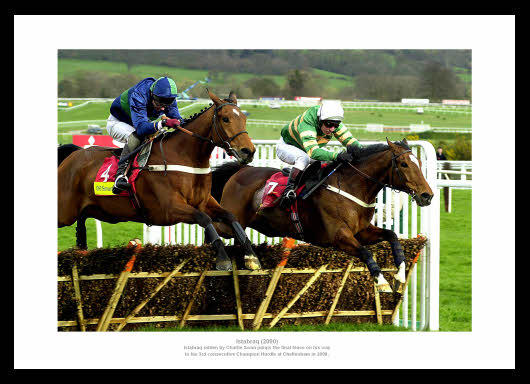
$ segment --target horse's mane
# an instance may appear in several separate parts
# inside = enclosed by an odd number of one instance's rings
[[[188,125],[190,123],[195,120],[212,107],[213,103],[210,103],[209,106],[202,109],[198,112],[192,115],[183,122],[182,127],[184,127]]]
[[[183,128],[191,122],[195,120],[208,110],[213,106],[213,103],[209,103],[208,107],[206,107],[202,109],[198,112],[192,115],[187,119],[186,118],[184,122],[182,125]],[[228,102],[232,102],[232,100],[230,99],[223,99],[222,101]]]
[[[387,144],[377,143],[379,144],[375,144],[366,146],[348,146],[347,150],[353,157],[352,163],[358,163],[362,162],[373,155],[387,150],[390,148]],[[405,142],[401,141],[395,141],[393,143],[402,147],[407,150],[410,150],[410,148]],[[336,165],[338,161],[335,161],[331,164]]]
[[[183,121],[181,125],[184,128],[201,116],[207,111],[214,105],[213,103],[209,103],[209,105],[198,112],[192,115]],[[173,135],[178,134],[182,131],[176,130],[175,131],[170,133],[170,135]],[[221,101],[232,102],[232,100],[228,99],[224,99]]]

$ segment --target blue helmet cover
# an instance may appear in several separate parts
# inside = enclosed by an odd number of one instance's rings
[[[162,98],[177,98],[177,87],[174,81],[167,77],[162,77],[157,80],[151,85],[151,90],[153,93],[155,95]]]

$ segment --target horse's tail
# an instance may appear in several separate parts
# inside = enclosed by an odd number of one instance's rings
[[[72,153],[82,148],[76,145],[72,144],[67,144],[63,145],[58,146],[58,166]]]
[[[232,176],[241,169],[249,165],[243,165],[236,161],[231,162],[226,162],[219,166],[213,167],[212,174],[212,185],[211,194],[219,203],[222,196],[223,189],[225,185]]]

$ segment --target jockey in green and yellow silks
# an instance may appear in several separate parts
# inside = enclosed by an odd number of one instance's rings
[[[302,172],[311,162],[318,161],[328,162],[336,160],[347,162],[352,161],[352,155],[344,151],[340,153],[336,153],[323,148],[333,137],[344,146],[351,145],[362,145],[351,134],[342,122],[344,118],[344,111],[339,102],[329,101],[323,101],[321,105],[311,107],[291,121],[288,125],[284,126],[281,131],[281,138],[276,148],[276,152],[279,159],[293,166],[291,170],[281,204],[285,208],[297,198],[294,189]]]

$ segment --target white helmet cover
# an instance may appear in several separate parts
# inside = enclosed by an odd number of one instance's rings
[[[336,101],[328,101],[324,100],[318,111],[318,115],[321,121],[325,120],[329,120],[342,121],[344,118],[344,111],[340,103]]]

